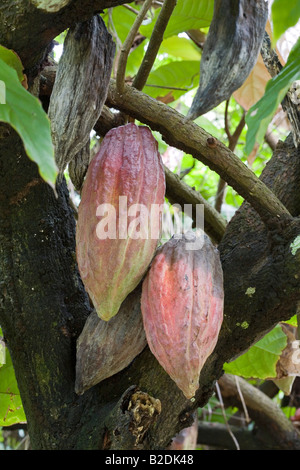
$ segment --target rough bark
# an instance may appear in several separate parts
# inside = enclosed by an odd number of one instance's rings
[[[68,28],[72,26],[78,21],[83,22],[91,18],[94,14],[99,13],[106,8],[112,7],[126,3],[131,3],[132,0],[72,0],[60,3],[68,3],[56,11],[46,10],[41,8],[37,8],[35,0],[2,0],[0,6],[0,43],[13,50],[18,53],[29,76],[34,76],[38,73],[43,62],[47,57],[47,53],[53,48],[53,39]]]

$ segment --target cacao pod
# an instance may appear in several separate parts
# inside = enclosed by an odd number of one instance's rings
[[[216,345],[223,318],[223,274],[218,250],[214,246],[206,235],[202,234],[203,246],[199,249],[190,249],[191,240],[198,243],[196,234],[190,232],[178,238],[173,238],[160,247],[143,282],[141,304],[144,325],[147,341],[151,351],[168,374],[182,391],[186,398],[192,398],[199,386],[199,380],[201,369]]]
[[[115,51],[115,44],[102,18],[98,15],[94,15],[92,19],[81,23],[77,23],[69,29],[65,40],[63,53],[58,65],[56,77],[50,99],[48,113],[51,123],[51,130],[57,166],[62,174],[69,161],[70,163],[89,141],[91,131],[98,120],[107,96]]]
[[[76,371],[75,392],[80,395],[93,386],[98,383],[122,370],[129,365],[136,356],[143,350],[147,343],[143,327],[143,322],[140,307],[140,290],[137,289],[128,296],[122,304],[118,314],[108,322],[100,319],[95,311],[90,314],[80,335],[77,341],[76,364]]]
[[[116,314],[127,295],[138,285],[145,273],[155,253],[160,236],[161,216],[165,192],[165,175],[157,143],[149,128],[130,123],[109,131],[103,140],[99,151],[90,163],[83,186],[79,208],[76,235],[76,249],[78,265],[82,280],[100,318],[107,321]],[[98,216],[103,216],[109,214],[100,220]],[[134,219],[138,211],[140,215]]]
[[[265,28],[268,17],[268,3],[264,0],[214,0],[214,12],[207,38],[204,44],[200,67],[200,84],[188,114],[188,119],[195,119],[211,110],[223,101],[229,99],[233,92],[237,90],[246,80],[257,60],[263,40]]]

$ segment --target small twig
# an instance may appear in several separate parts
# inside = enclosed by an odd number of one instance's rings
[[[124,90],[125,78],[126,69],[127,61],[128,56],[133,43],[140,26],[144,18],[152,3],[152,0],[145,0],[143,5],[135,20],[133,25],[128,35],[121,48],[116,77],[116,86],[118,93],[122,94]]]
[[[226,103],[224,117],[224,127],[226,134],[228,138],[229,143],[230,141],[232,136],[229,129],[228,115],[229,101],[230,100],[226,100]]]
[[[159,88],[173,90],[184,91],[188,91],[188,89],[186,88],[175,87],[169,86],[158,85],[150,84],[147,83],[147,85],[148,87]]]
[[[146,86],[149,87],[159,88],[166,89],[182,91],[188,91],[192,89],[192,87],[193,89],[194,79],[197,74],[194,74],[191,78],[191,84],[185,87],[185,88],[169,86],[159,85],[146,83]]]
[[[116,50],[113,67],[113,75],[115,78],[116,74],[116,67],[118,63],[120,51],[120,49],[122,45],[122,43],[119,37],[114,24],[112,17],[112,8],[109,8],[108,10],[108,14],[110,30],[111,33],[116,42]]]
[[[155,60],[160,47],[161,43],[163,39],[164,33],[168,23],[171,15],[176,5],[177,0],[165,0],[162,7],[157,19],[156,23],[153,29],[149,43],[144,57],[142,63],[134,80],[132,86],[141,91],[144,87]]]
[[[123,4],[122,6],[135,14],[138,15],[139,11],[134,9],[133,7],[127,4]]]
[[[248,423],[251,421],[249,416],[246,404],[242,393],[240,388],[239,381],[237,376],[235,376],[235,380],[237,389],[242,405],[245,417],[246,422]]]
[[[274,77],[279,74],[283,67],[276,52],[271,46],[271,41],[269,36],[267,32],[265,32],[262,44],[261,51],[261,55],[264,63],[267,69],[271,76],[272,77]]]
[[[229,105],[229,100],[227,100],[226,103],[224,118],[224,127],[229,143],[228,147],[233,153],[236,146],[239,138],[243,129],[245,125],[245,111],[242,117],[233,134],[231,134],[229,127],[228,111]],[[226,181],[221,178],[219,180],[216,197],[215,204],[215,209],[219,212],[221,212],[221,208],[224,200],[225,192],[227,185]]]
[[[216,389],[222,412],[226,427],[232,439],[235,444],[237,450],[240,450],[239,444],[237,440],[232,432],[227,420],[225,409],[221,393],[220,388],[217,382],[216,383]]]
[[[279,74],[283,67],[277,55],[275,50],[271,46],[271,41],[266,31],[265,33],[261,49],[261,54],[264,63],[266,67],[272,78]],[[297,106],[291,99],[290,93],[288,92],[283,99],[281,104],[283,109],[286,113],[288,118],[291,125],[294,143],[295,147],[299,146],[300,140],[300,114]]]

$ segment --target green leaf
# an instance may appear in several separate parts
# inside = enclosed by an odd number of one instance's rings
[[[113,8],[110,15],[108,10],[106,10],[104,16],[103,14],[103,19],[108,29],[113,35],[117,34],[119,40],[120,40],[122,44],[125,40],[135,20],[137,15],[132,11],[123,6],[120,6]],[[139,7],[135,5],[135,9],[139,11]]]
[[[18,55],[13,51],[1,45],[0,46],[0,59],[1,59],[9,66],[15,69],[17,73],[20,82],[22,83],[25,77],[24,78],[23,70],[23,66],[21,61]]]
[[[21,422],[26,422],[26,418],[23,407],[18,387],[15,376],[14,370],[9,352],[7,350],[6,355],[6,363],[1,367],[0,372],[0,426],[9,426]]]
[[[296,313],[290,320],[286,321],[283,322],[286,323],[296,327],[298,326],[298,317]]]
[[[5,122],[11,125],[21,137],[27,154],[30,159],[37,163],[40,174],[44,180],[53,186],[55,182],[57,174],[57,170],[54,157],[54,150],[51,137],[51,133],[50,122],[47,115],[44,111],[39,100],[32,95],[21,85],[16,71],[0,59],[0,83],[5,89],[5,104],[0,104],[0,121]]]
[[[184,60],[194,60],[198,61],[198,65],[200,63],[201,55],[199,49],[195,46],[193,42],[184,37],[172,36],[172,37],[165,39],[160,46],[159,53],[164,53],[180,58]]]
[[[273,33],[272,42],[273,48],[276,44],[276,43],[283,33],[289,28],[295,25],[298,21],[300,17],[300,0],[289,0],[288,2],[285,0],[274,0],[272,4],[271,11],[271,17],[273,25]]]
[[[178,98],[194,87],[198,86],[200,69],[199,71],[199,63],[196,61],[173,61],[156,69],[150,73],[145,87],[143,91],[149,95],[155,98],[172,94],[175,101]],[[173,89],[171,88],[180,88],[180,90]],[[148,86],[150,85],[156,85],[154,86]],[[159,88],[164,87],[166,88]]]
[[[127,60],[126,69],[126,76],[135,76],[138,71],[142,61],[145,51],[144,49],[146,42],[144,41],[136,47],[129,55]]]
[[[0,369],[6,361],[6,348],[3,339],[2,329],[0,327]]]
[[[290,87],[294,81],[300,79],[300,37],[291,51],[286,64],[278,75],[270,80],[267,84],[264,96],[253,106],[251,107],[246,116],[246,123],[248,128],[245,151],[248,156],[253,148],[256,142],[261,144],[264,138],[267,128],[273,117],[279,105],[285,96]]]
[[[276,327],[255,344],[245,353],[230,363],[225,363],[224,368],[225,372],[240,376],[247,378],[256,378],[263,379],[276,377],[276,364],[280,356],[282,351],[286,346],[287,342],[287,338],[279,324]]]
[[[178,0],[175,8],[170,19],[163,38],[167,38],[192,29],[198,29],[206,27],[210,25],[212,19],[214,2],[213,0],[204,0],[200,1],[190,0]],[[161,9],[157,9],[154,15],[153,21],[149,24],[141,27],[140,32],[147,37],[151,35],[155,22]]]

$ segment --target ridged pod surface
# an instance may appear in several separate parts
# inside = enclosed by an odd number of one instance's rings
[[[245,81],[249,75],[257,60],[263,40],[268,14],[268,3],[264,0],[214,0],[214,12],[207,38],[204,45],[200,66],[200,83],[187,117],[193,120],[209,111],[225,100],[229,99],[233,92],[237,90]]]
[[[131,123],[109,130],[101,144],[100,150],[90,163],[82,190],[78,214],[76,237],[76,250],[78,266],[82,280],[100,318],[107,321],[116,314],[125,298],[138,285],[146,271],[154,255],[160,237],[161,213],[153,211],[152,214],[160,214],[151,220],[151,209],[161,207],[164,203],[165,187],[165,179],[163,166],[158,149],[158,145],[149,128]]]
[[[151,351],[168,374],[182,391],[186,398],[192,398],[199,386],[199,379],[201,370],[205,362],[215,348],[223,319],[223,274],[218,250],[214,247],[209,238],[204,234],[199,239],[192,233],[187,233],[181,237],[171,239],[159,248],[146,277],[143,282],[141,304],[144,325],[147,341]],[[202,248],[192,249],[196,243]]]
[[[147,344],[140,307],[140,290],[136,290],[128,295],[122,304],[118,314],[108,322],[100,319],[95,311],[91,313],[86,322],[82,332],[77,341],[76,364],[76,375],[75,390],[78,395],[80,395],[93,386],[109,377],[114,375],[128,366],[139,353],[144,349]]]

